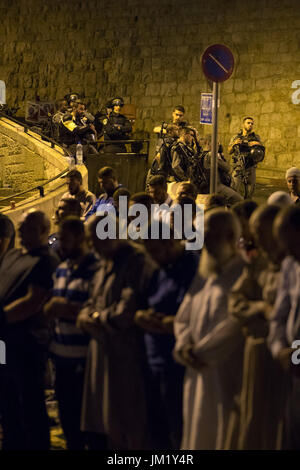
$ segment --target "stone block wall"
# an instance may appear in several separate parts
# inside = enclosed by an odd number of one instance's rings
[[[9,187],[19,192],[27,189],[41,183],[45,180],[44,162],[41,156],[22,145],[17,141],[1,132],[1,123],[0,126],[0,187]]]
[[[300,0],[253,0],[249,3],[235,0],[117,0],[113,2],[106,0],[54,0],[42,2],[38,0],[0,0],[1,27],[0,34],[0,79],[5,80],[7,87],[7,101],[12,106],[19,105],[23,113],[25,102],[39,95],[40,99],[59,99],[72,90],[81,92],[91,104],[91,110],[95,111],[109,98],[119,94],[138,107],[136,126],[138,130],[151,133],[154,126],[170,118],[173,105],[184,104],[190,122],[198,128],[202,134],[210,132],[210,127],[199,125],[200,92],[211,91],[211,84],[204,77],[201,66],[202,53],[212,43],[223,43],[231,48],[235,56],[236,64],[232,78],[221,86],[220,121],[220,139],[226,147],[232,134],[239,129],[242,116],[254,116],[256,129],[266,144],[267,156],[262,166],[276,176],[292,165],[300,165],[300,106],[299,95],[292,96],[300,85],[293,90],[292,85],[300,76],[299,52],[300,42]]]
[[[25,133],[24,128],[7,119],[0,119],[0,187],[9,187],[18,192],[26,190],[43,183],[59,174],[69,166],[60,147],[51,148],[51,144],[42,140],[40,136],[34,133]],[[45,192],[51,191],[60,181],[55,180],[45,186]]]

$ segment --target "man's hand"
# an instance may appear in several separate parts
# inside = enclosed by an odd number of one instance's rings
[[[85,309],[84,309],[82,310],[81,310],[77,318],[76,325],[78,328],[92,336],[98,336],[101,325],[99,321],[97,320],[96,316],[97,312],[94,312],[94,314],[90,315],[89,311]]]
[[[170,329],[170,321],[166,320],[167,316],[156,312],[151,308],[146,310],[140,310],[136,312],[134,320],[140,327],[152,333],[169,333]]]
[[[261,143],[257,141],[251,141],[248,143],[250,147],[258,145],[261,146]]]
[[[242,144],[242,139],[240,138],[236,138],[228,147],[228,151],[231,155],[234,151],[233,147],[236,145]]]
[[[279,353],[277,357],[278,360],[283,369],[286,371],[290,370],[291,366],[292,366],[291,357],[291,356],[294,351],[294,349],[292,348],[283,348]]]
[[[74,320],[76,318],[81,307],[81,303],[72,302],[64,297],[54,296],[50,300],[44,307],[43,311],[46,316],[52,318],[62,318]]]
[[[158,152],[155,156],[153,160],[156,160],[158,163],[159,165],[160,161],[160,152]]]
[[[174,316],[170,315],[163,317],[161,321],[162,321],[162,325],[164,329],[164,332],[170,334],[174,334]]]
[[[44,314],[48,317],[53,318],[58,318],[63,315],[66,309],[68,302],[66,298],[62,297],[54,296],[46,303],[43,309]]]
[[[188,343],[181,349],[180,354],[185,363],[190,367],[197,370],[201,369],[207,365],[204,363],[193,354],[193,345],[192,343]]]

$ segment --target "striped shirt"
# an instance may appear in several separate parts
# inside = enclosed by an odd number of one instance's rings
[[[79,266],[74,267],[72,261],[69,259],[61,263],[55,271],[54,278],[53,296],[63,297],[74,303],[78,303],[80,307],[89,299],[89,288],[90,282],[94,275],[97,269],[97,261],[94,255],[90,253],[84,257]],[[54,337],[49,349],[56,357],[56,359],[68,360],[84,360],[87,353],[87,349],[90,337],[76,327],[76,319],[67,319],[55,318]]]

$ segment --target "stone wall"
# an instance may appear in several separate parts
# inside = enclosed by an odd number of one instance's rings
[[[0,188],[7,187],[14,189],[16,191],[23,191],[28,189],[43,182],[45,177],[44,172],[44,164],[43,160],[40,156],[19,143],[10,137],[1,132],[1,122],[0,125]]]
[[[47,180],[53,178],[67,167],[67,162],[63,154],[63,150],[58,147],[52,150],[49,143],[42,140],[39,135],[32,133],[25,133],[24,128],[15,124],[11,121],[7,119],[0,119],[0,187],[8,187],[18,192],[26,190],[43,183]]]
[[[44,141],[36,134],[24,132],[24,128],[7,119],[0,118],[0,172],[8,172],[7,167],[12,168],[10,171],[14,172],[14,177],[12,181],[12,187],[17,182],[17,190],[23,189],[27,186],[31,187],[39,183],[44,182],[58,175],[69,168],[68,164],[64,156],[63,148],[56,146],[53,149],[49,143]],[[0,193],[3,192],[3,197],[11,197],[16,203],[14,209],[4,206],[0,208],[1,212],[9,216],[16,227],[23,213],[31,208],[35,208],[44,211],[48,216],[51,221],[51,230],[55,231],[53,216],[60,200],[62,196],[67,190],[66,179],[56,178],[44,186],[44,197],[41,197],[38,190],[27,193],[26,199],[17,198],[12,194],[5,194],[13,191],[0,189]],[[85,165],[76,166],[82,174],[84,187],[87,188],[88,184],[88,175]],[[11,163],[8,158],[12,158]],[[19,169],[23,168],[23,172]]]
[[[226,147],[231,135],[237,131],[244,115],[254,116],[256,128],[267,146],[267,156],[262,166],[268,169],[270,175],[280,174],[290,165],[300,165],[300,106],[297,93],[300,83],[292,90],[292,83],[300,77],[299,51],[300,43],[300,0],[253,0],[249,3],[235,0],[117,0],[113,2],[106,0],[54,0],[42,2],[38,0],[0,0],[1,27],[0,34],[0,79],[6,80],[8,104],[19,105],[23,113],[25,101],[39,95],[40,99],[57,99],[71,91],[82,92],[92,104],[90,109],[95,110],[109,98],[115,95],[123,95],[126,101],[136,104],[138,109],[137,130],[151,132],[154,125],[169,119],[173,106],[181,103],[186,107],[189,120],[203,133],[210,133],[210,126],[199,126],[199,111],[200,93],[210,91],[211,85],[204,77],[201,66],[201,55],[209,44],[224,43],[232,49],[236,60],[236,65],[232,78],[221,86],[220,137]]]

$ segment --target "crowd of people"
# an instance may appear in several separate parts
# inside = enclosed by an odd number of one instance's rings
[[[300,169],[290,168],[286,174],[288,192],[273,193],[265,205],[258,206],[253,200],[240,200],[229,207],[227,198],[219,194],[210,195],[205,206],[204,246],[186,250],[188,240],[178,236],[178,223],[175,216],[167,219],[168,208],[190,206],[193,221],[196,211],[197,188],[189,180],[178,184],[175,201],[169,196],[166,178],[160,173],[148,179],[148,191],[132,194],[121,184],[112,167],[103,167],[98,175],[101,196],[97,198],[83,187],[81,173],[75,168],[66,177],[68,190],[63,196],[55,213],[56,231],[50,235],[50,221],[45,213],[33,209],[24,214],[18,229],[22,249],[14,249],[15,229],[9,218],[2,214],[0,218],[0,337],[6,346],[6,365],[0,366],[0,410],[4,449],[50,449],[49,419],[45,403],[45,367],[51,367],[60,421],[69,449],[191,449],[262,449],[299,448],[300,417],[297,397],[300,392],[298,364],[294,342],[298,340],[300,319],[300,258],[299,245],[300,225]],[[119,227],[124,209],[122,196],[126,203],[126,226],[129,233],[133,206],[145,207],[149,216],[141,225],[134,240],[120,235]],[[99,237],[99,229],[111,218],[116,226],[115,237]],[[153,238],[150,231],[156,220],[160,235]],[[169,222],[169,239],[163,235]]]
[[[105,166],[98,171],[99,197],[85,189],[80,171],[74,168],[66,176],[67,191],[62,197],[54,214],[55,231],[51,233],[51,222],[46,214],[34,208],[24,214],[18,228],[21,248],[15,248],[15,229],[8,216],[0,215],[0,337],[6,348],[6,365],[0,365],[0,421],[3,432],[2,449],[50,449],[50,423],[45,402],[45,371],[51,376],[60,419],[68,450],[210,449],[298,449],[300,445],[300,412],[297,398],[300,393],[300,376],[295,343],[299,339],[300,311],[300,255],[298,237],[300,233],[300,169],[293,167],[286,172],[287,191],[274,192],[264,205],[243,197],[254,194],[256,165],[264,158],[265,150],[260,138],[253,130],[254,120],[250,117],[244,118],[242,130],[231,140],[228,151],[233,157],[233,174],[219,144],[217,194],[210,194],[205,203],[203,233],[204,244],[195,244],[202,212],[196,204],[197,194],[209,194],[211,158],[211,137],[200,138],[197,130],[184,121],[184,107],[175,106],[171,121],[154,129],[158,137],[155,157],[147,175],[145,192],[130,193],[112,167]],[[125,141],[131,132],[131,123],[120,111],[124,103],[121,97],[110,100],[105,111],[93,117],[75,93],[60,102],[53,120],[57,125],[57,139],[74,154],[79,141],[87,153],[97,153],[96,140],[102,133],[111,153],[126,151]],[[168,193],[169,181],[177,182],[175,197]],[[192,231],[186,231],[186,221],[191,221]],[[144,210],[147,217],[135,219]]]

